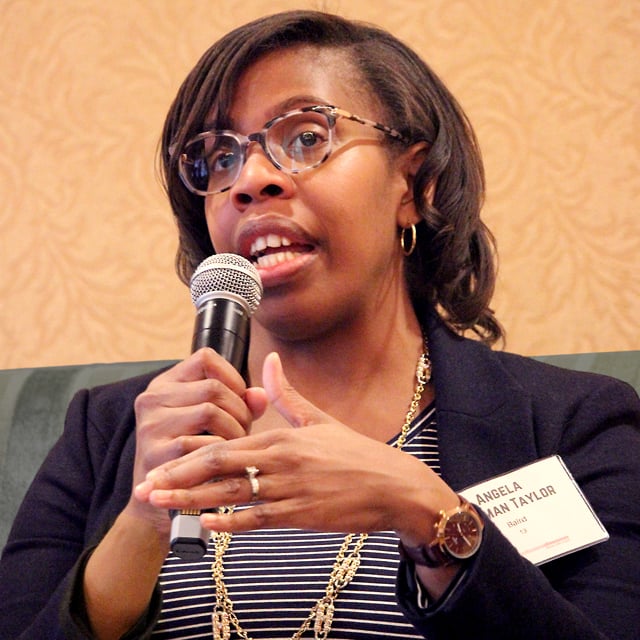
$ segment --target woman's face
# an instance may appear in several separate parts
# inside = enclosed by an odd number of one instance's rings
[[[303,339],[325,332],[374,321],[378,313],[393,313],[406,291],[397,228],[418,221],[412,199],[407,153],[390,157],[375,129],[340,118],[335,131],[350,141],[336,150],[323,165],[292,176],[274,167],[257,143],[250,145],[241,175],[228,191],[206,197],[205,208],[209,232],[217,253],[232,252],[245,256],[257,265],[264,287],[264,297],[254,319],[264,327],[284,339]],[[267,121],[285,112],[304,106],[330,104],[368,119],[380,121],[380,112],[345,57],[333,51],[304,47],[272,53],[258,60],[242,75],[230,110],[231,129],[246,135],[261,130]]]

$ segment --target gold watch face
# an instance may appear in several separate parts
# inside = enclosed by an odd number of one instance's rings
[[[477,549],[481,541],[482,530],[481,526],[476,517],[467,511],[461,511],[451,515],[444,528],[443,535],[443,543],[449,553],[453,556],[460,559],[465,559],[471,556]]]

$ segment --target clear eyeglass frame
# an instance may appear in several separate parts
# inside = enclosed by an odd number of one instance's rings
[[[313,105],[286,112],[268,121],[260,131],[246,135],[230,130],[211,129],[198,134],[186,143],[178,158],[179,175],[186,188],[194,194],[205,196],[223,192],[231,188],[238,178],[245,163],[247,150],[252,141],[258,143],[271,163],[277,168],[289,174],[295,174],[315,168],[324,163],[339,145],[335,130],[336,122],[342,118],[374,129],[404,144],[410,144],[409,140],[395,129],[374,121],[356,115],[332,105]],[[169,147],[170,154],[175,153],[175,147]],[[315,143],[308,147],[304,141]],[[215,171],[211,171],[214,165],[219,168]],[[319,137],[324,137],[316,144]]]

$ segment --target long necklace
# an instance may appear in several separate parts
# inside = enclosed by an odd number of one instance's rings
[[[340,593],[352,580],[360,566],[361,558],[361,550],[368,536],[367,533],[356,534],[350,533],[344,539],[338,552],[323,596],[314,604],[305,620],[293,635],[291,640],[298,640],[313,626],[314,640],[326,640],[331,629],[335,608],[335,601]],[[227,532],[216,532],[212,534],[215,546],[215,551],[212,569],[216,600],[212,614],[213,640],[230,640],[232,628],[242,640],[252,640],[242,627],[233,607],[224,579],[224,556],[231,542],[232,534]],[[427,342],[425,337],[424,350],[417,361],[415,389],[402,428],[395,445],[399,450],[404,446],[412,423],[417,413],[424,389],[431,377],[431,365]],[[222,507],[219,511],[229,513],[233,511],[233,507]]]

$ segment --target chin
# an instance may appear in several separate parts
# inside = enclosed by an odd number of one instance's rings
[[[267,332],[279,341],[288,342],[313,341],[333,332],[328,324],[324,315],[318,312],[317,308],[306,307],[302,309],[291,305],[282,305],[278,304],[275,312],[266,305],[258,309],[254,317],[255,321]]]

